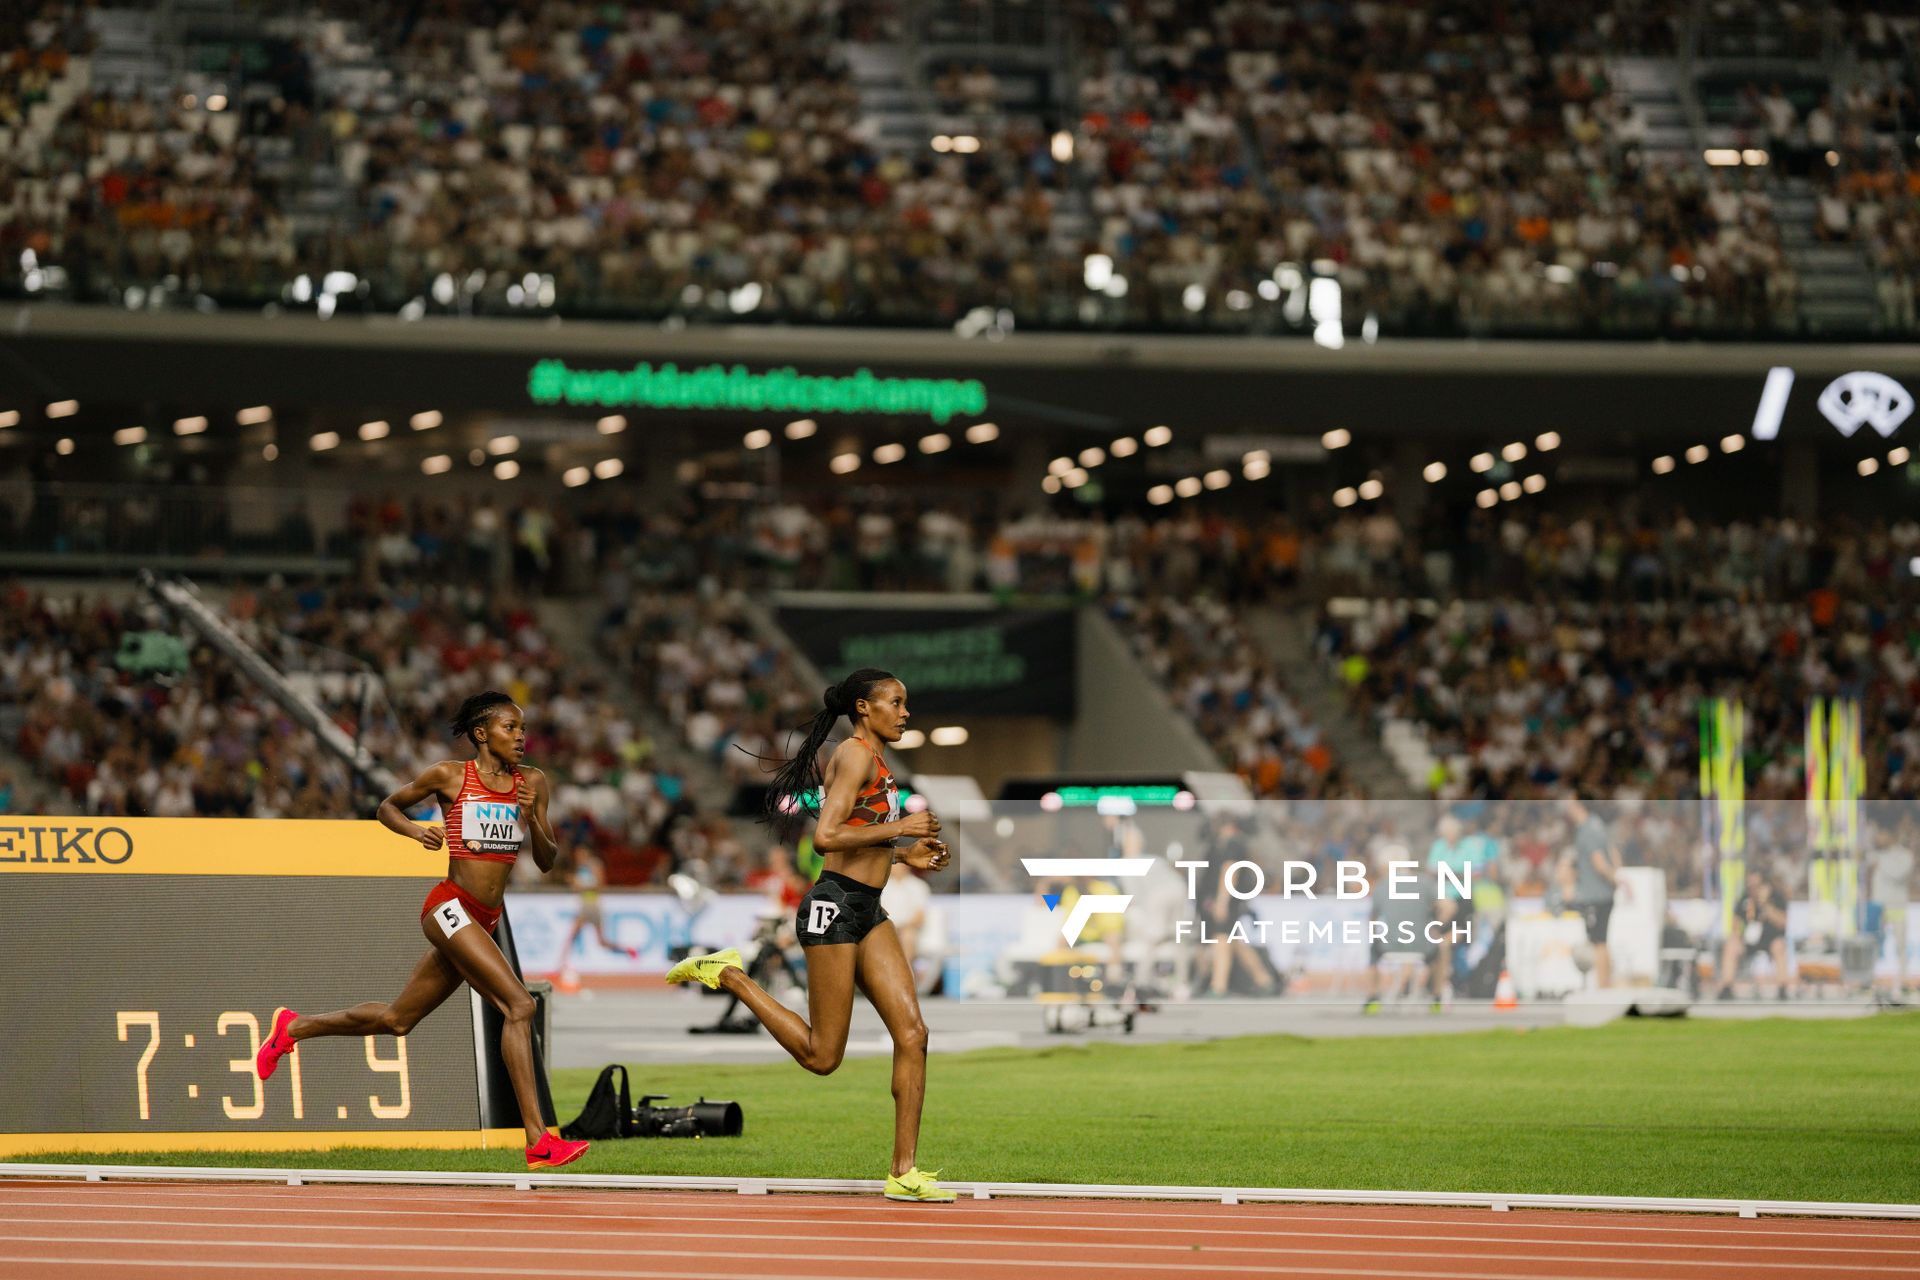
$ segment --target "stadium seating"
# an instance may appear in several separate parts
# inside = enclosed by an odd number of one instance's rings
[[[1144,663],[1167,688],[1175,707],[1196,725],[1224,762],[1245,778],[1255,794],[1263,798],[1321,798],[1349,793],[1321,730],[1290,694],[1282,677],[1225,603],[1211,599],[1186,600],[1166,595],[1141,601],[1115,601],[1109,614],[1124,625]]]
[[[0,286],[28,296],[356,309],[953,325],[980,307],[1025,326],[1293,331],[1314,326],[1308,287],[1315,276],[1340,283],[1340,324],[1351,332],[1788,332],[1828,323],[1907,330],[1913,324],[1914,187],[1900,139],[1913,136],[1912,20],[1856,5],[1822,39],[1855,55],[1831,76],[1817,60],[1790,88],[1724,81],[1747,63],[1714,61],[1748,6],[1695,32],[1681,3],[1310,5],[1281,0],[1068,7],[1058,15],[1051,64],[1022,77],[978,63],[934,61],[906,93],[945,129],[932,147],[883,128],[895,104],[854,72],[881,49],[900,50],[901,21],[883,5],[678,3],[622,12],[543,0],[494,4],[496,22],[475,28],[465,7],[334,0],[315,13],[233,33],[247,70],[170,72],[139,53],[167,11],[47,4],[0,82],[0,163],[16,216],[0,224]],[[1698,80],[1686,82],[1676,56],[1689,38],[1701,44]]]
[[[786,650],[758,632],[746,600],[769,586],[993,591],[1099,600],[1182,715],[1264,797],[1325,798],[1357,794],[1331,743],[1245,624],[1245,604],[1331,598],[1318,630],[1321,655],[1416,792],[1491,798],[1545,798],[1570,792],[1680,799],[1696,788],[1699,699],[1739,688],[1751,713],[1753,799],[1796,795],[1801,709],[1813,694],[1863,694],[1884,712],[1866,727],[1872,795],[1920,796],[1911,562],[1920,549],[1920,526],[1628,519],[1550,507],[1404,532],[1380,511],[1256,527],[1178,507],[1159,518],[995,519],[978,510],[845,501],[828,507],[638,509],[619,501],[574,510],[562,527],[527,531],[510,512],[463,531],[448,510],[369,500],[355,505],[340,542],[375,586],[239,588],[226,598],[227,613],[376,753],[406,773],[450,753],[439,719],[474,681],[506,688],[536,709],[530,753],[555,777],[555,820],[567,838],[597,850],[617,880],[647,880],[684,856],[705,859],[719,884],[750,872],[754,859],[672,772],[655,766],[646,733],[556,652],[514,586],[574,594],[597,581],[600,645],[658,724],[729,783],[751,784],[818,704]],[[0,731],[37,772],[85,812],[345,817],[361,811],[353,781],[301,730],[253,700],[227,663],[201,652],[184,674],[155,683],[120,655],[125,636],[145,629],[142,608],[101,595],[11,589],[0,608]],[[380,671],[389,700],[363,723],[353,671]],[[490,570],[495,593],[420,587],[419,579]]]
[[[757,635],[738,595],[707,599],[687,595],[648,593],[645,598],[608,611],[603,621],[600,643],[664,720],[684,734],[685,744],[738,784],[764,782],[767,760],[783,754],[788,731],[805,724],[820,707],[820,690],[803,686],[789,653],[778,644]]]
[[[1324,621],[1321,642],[1349,685],[1353,709],[1390,735],[1417,735],[1440,768],[1411,782],[1445,796],[1524,800],[1562,795],[1686,799],[1699,789],[1699,714],[1703,698],[1738,697],[1747,709],[1747,795],[1753,800],[1789,800],[1804,792],[1804,710],[1814,696],[1860,697],[1874,712],[1863,727],[1868,794],[1888,798],[1920,797],[1920,733],[1916,729],[1916,669],[1913,654],[1920,628],[1909,606],[1848,602],[1824,588],[1803,603],[1691,602],[1582,604],[1546,596],[1531,602],[1455,604],[1433,612],[1401,602],[1379,602]]]
[[[619,715],[603,690],[572,674],[525,607],[453,589],[396,585],[379,589],[302,587],[235,590],[224,603],[227,620],[326,706],[341,728],[405,778],[457,753],[443,719],[475,687],[498,687],[532,708],[527,749],[555,784],[550,816],[563,843],[592,847],[616,880],[645,881],[658,871],[688,809],[679,778],[654,768],[646,735]],[[364,788],[302,728],[263,700],[234,667],[207,649],[196,649],[184,670],[153,673],[123,652],[126,635],[164,624],[139,604],[82,593],[45,594],[15,586],[0,599],[0,721],[10,746],[60,788],[72,806],[92,814],[333,818],[365,816]],[[378,672],[383,691],[363,718],[357,672]]]

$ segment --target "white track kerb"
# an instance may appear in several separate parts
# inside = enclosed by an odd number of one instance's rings
[[[1498,1212],[1529,1209],[1736,1214],[1741,1217],[1796,1216],[1920,1219],[1920,1205],[1724,1199],[1305,1189],[1281,1189],[974,1182],[946,1180],[943,1185],[979,1201],[998,1198],[1108,1199],[1194,1201],[1227,1204],[1280,1203],[1381,1205],[1483,1208]],[[208,1168],[154,1166],[0,1163],[0,1179],[62,1179],[87,1181],[177,1181],[267,1183],[296,1186],[326,1183],[536,1189],[573,1189],[735,1193],[745,1195],[804,1193],[878,1195],[884,1187],[880,1180],[780,1178],[666,1177],[660,1176]]]

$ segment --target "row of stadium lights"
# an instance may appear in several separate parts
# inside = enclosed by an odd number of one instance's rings
[[[943,154],[974,154],[982,149],[982,141],[977,136],[964,134],[938,134],[931,138],[930,145],[934,151]],[[1074,157],[1075,145],[1073,135],[1069,132],[1063,130],[1054,132],[1050,140],[1050,154],[1057,163],[1066,164]]]
[[[1889,451],[1886,460],[1887,465],[1891,467],[1905,466],[1911,459],[1913,453],[1909,447],[1901,446]],[[1867,477],[1877,473],[1881,465],[1878,459],[1870,457],[1859,460],[1857,471],[1860,476]]]
[[[1130,437],[1118,438],[1105,451],[1096,445],[1081,451],[1077,458],[1054,458],[1041,487],[1050,495],[1087,484],[1091,471],[1109,459],[1133,456],[1139,444]],[[1148,490],[1148,501],[1156,506],[1226,488],[1233,478],[1225,469],[1218,469]],[[1480,491],[1475,500],[1483,509],[1545,490],[1546,477],[1537,473]],[[606,458],[590,466],[571,467],[561,478],[568,487],[579,487],[594,479],[613,479],[624,472],[619,458]],[[1384,487],[1377,478],[1335,491],[1334,505],[1344,507],[1380,497]],[[487,457],[516,453],[521,442],[512,434],[494,437],[468,456],[473,465],[483,465]],[[1270,475],[1271,455],[1256,449],[1242,457],[1243,478],[1257,481]],[[176,418],[172,432],[183,438],[205,433],[210,423],[205,415]],[[378,419],[361,424],[356,433],[362,442],[376,442],[391,434],[391,423]],[[150,438],[146,427],[138,425],[116,430],[112,440],[119,446],[138,446]],[[873,449],[873,460],[882,466],[903,460],[908,452],[903,444],[892,442]],[[963,435],[968,444],[984,444],[998,438],[999,428],[992,422],[970,426]],[[253,406],[236,412],[239,425],[260,425],[273,420],[270,406]],[[933,433],[919,440],[920,453],[932,455],[950,450],[953,440],[945,433]],[[408,425],[416,432],[442,426],[445,417],[436,409],[413,414]],[[817,433],[817,421],[804,418],[788,424],[783,432],[789,440],[803,440]],[[436,476],[452,470],[452,456],[438,453],[422,460],[422,473]],[[343,443],[339,433],[325,430],[310,437],[309,446],[314,452],[330,451]],[[46,417],[57,420],[79,413],[79,401],[70,399],[45,405]],[[623,433],[628,424],[623,415],[609,415],[597,421],[596,430],[605,437]],[[829,464],[835,474],[849,474],[861,465],[859,453],[837,454]],[[1323,434],[1322,446],[1331,452],[1351,443],[1351,432],[1337,427]],[[1501,448],[1500,458],[1512,465],[1529,456],[1525,442],[1514,441]],[[758,428],[744,436],[744,447],[756,451],[772,444],[772,432]],[[1171,442],[1171,429],[1163,425],[1148,429],[1141,438],[1149,448]],[[1559,433],[1549,431],[1536,436],[1534,450],[1545,454],[1561,446]],[[1721,453],[1734,455],[1746,447],[1746,438],[1736,432],[1720,439]],[[509,457],[494,464],[495,477],[505,480],[517,477],[521,466]],[[1470,469],[1481,475],[1494,469],[1494,454],[1482,451],[1470,460]],[[1422,470],[1427,483],[1441,482],[1449,472],[1445,462],[1434,461]],[[1705,462],[1712,452],[1705,444],[1690,446],[1682,456],[1690,465]],[[1661,455],[1650,464],[1655,475],[1666,475],[1678,468],[1674,455]],[[1903,445],[1888,452],[1886,464],[1897,468],[1911,461],[1911,450]],[[18,410],[0,411],[0,431],[16,427],[22,418]],[[1856,464],[1862,478],[1879,472],[1880,460],[1869,457]],[[55,447],[60,456],[72,455],[77,445],[71,437],[62,437]],[[261,455],[270,462],[278,457],[278,446],[269,442]]]
[[[919,439],[917,448],[921,454],[930,456],[947,452],[954,446],[953,438],[946,432],[934,432]],[[898,441],[877,445],[872,451],[872,460],[879,465],[889,465],[904,460],[908,453],[906,445]],[[986,444],[998,439],[1001,430],[994,422],[971,425],[962,435],[965,442],[972,445]],[[863,466],[863,459],[857,451],[843,451],[830,458],[829,468],[834,475],[850,474]],[[787,424],[783,433],[788,441],[804,440],[817,434],[819,424],[813,419],[801,419]],[[773,443],[772,431],[763,428],[750,431],[743,437],[743,447],[751,451],[765,449]]]
[[[1075,490],[1089,483],[1092,471],[1110,460],[1131,457],[1144,445],[1149,448],[1163,447],[1172,441],[1172,429],[1164,425],[1157,425],[1146,430],[1138,441],[1131,436],[1114,439],[1108,447],[1090,446],[1081,450],[1077,456],[1062,456],[1054,458],[1049,464],[1047,474],[1040,480],[1043,491],[1050,495],[1059,493],[1062,489]]]
[[[51,419],[70,417],[78,412],[80,403],[76,400],[64,400],[47,404],[44,410],[45,416]],[[17,409],[0,412],[0,430],[11,429],[20,423],[22,415]],[[64,437],[57,442],[56,452],[63,456],[71,455],[77,446],[72,438]]]
[[[969,731],[963,726],[942,726],[926,732],[916,729],[907,729],[898,741],[892,744],[897,749],[912,750],[930,743],[935,746],[950,747],[964,745],[969,739]]]
[[[1719,443],[1721,453],[1729,455],[1743,451],[1747,442],[1744,436],[1736,433],[1723,437]],[[1711,455],[1711,451],[1706,444],[1697,444],[1686,449],[1682,455],[1687,463],[1695,465],[1705,462]],[[1673,455],[1662,455],[1652,460],[1651,469],[1654,475],[1665,475],[1674,471],[1678,465]],[[1861,474],[1871,474],[1864,470]]]
[[[1231,474],[1222,468],[1197,476],[1187,476],[1171,485],[1155,485],[1146,495],[1152,505],[1165,505],[1175,500],[1195,497],[1206,491],[1224,489],[1232,482]],[[1475,500],[1483,508],[1544,491],[1547,485],[1545,475],[1537,473],[1480,491]],[[1376,475],[1358,485],[1341,487],[1331,495],[1334,506],[1344,508],[1383,497],[1384,484]],[[1242,457],[1242,475],[1247,480],[1263,480],[1272,472],[1269,452],[1255,449]],[[1321,438],[1322,447],[1331,453],[1352,443],[1352,432],[1342,427],[1326,431]],[[1524,442],[1516,441],[1503,446],[1499,457],[1510,464],[1524,460],[1530,451]],[[1428,484],[1441,482],[1450,473],[1446,463],[1436,460],[1423,467],[1422,477]],[[1560,448],[1560,434],[1548,431],[1535,437],[1534,450],[1543,454]],[[1490,472],[1496,464],[1494,453],[1482,452],[1470,459],[1469,468],[1478,475]]]
[[[182,438],[202,434],[208,429],[209,421],[204,415],[178,418],[173,423],[174,434]],[[149,437],[148,429],[141,424],[116,430],[112,437],[114,444],[121,446],[133,446],[145,443]],[[80,404],[77,400],[70,399],[48,403],[44,408],[46,418],[57,420],[74,416],[79,412]],[[19,424],[22,416],[18,410],[0,411],[0,430],[11,429]],[[71,437],[60,437],[56,443],[56,452],[61,456],[70,456],[77,450],[77,441]]]
[[[1519,480],[1511,480],[1479,490],[1474,499],[1481,509],[1490,509],[1503,501],[1509,502],[1542,492],[1548,486],[1544,473],[1534,472]],[[1520,463],[1530,455],[1525,441],[1514,441],[1502,446],[1498,459],[1510,465]],[[1563,441],[1557,432],[1547,431],[1535,436],[1533,452],[1545,454],[1558,449]],[[1469,469],[1480,476],[1492,471],[1496,464],[1495,454],[1483,450],[1469,460]],[[1423,474],[1430,483],[1444,478],[1446,471],[1444,464],[1436,462],[1428,465]]]
[[[1766,167],[1770,162],[1770,154],[1763,149],[1721,147],[1704,149],[1704,160],[1711,167],[1735,167],[1743,165],[1754,167]],[[1841,156],[1837,150],[1829,149],[1824,154],[1825,161],[1831,167],[1838,167],[1841,162]],[[1920,136],[1916,136],[1916,145],[1920,145]]]
[[[1384,493],[1384,482],[1375,474],[1356,486],[1345,486],[1335,491],[1331,496],[1332,505],[1343,509],[1354,506],[1359,502],[1378,500]],[[1322,434],[1321,441],[1322,447],[1330,452],[1346,447],[1353,441],[1352,433],[1344,428],[1336,428]],[[1444,464],[1429,464],[1429,471],[1438,465],[1441,476],[1445,474]]]
[[[508,456],[520,450],[519,437],[509,434],[490,438],[484,447],[469,452],[469,462],[477,467],[496,457],[492,470],[496,478],[509,481],[521,474],[520,462]],[[567,487],[579,487],[594,479],[613,479],[624,472],[624,462],[612,456],[589,466],[570,467],[561,477]],[[211,424],[205,414],[177,418],[172,425],[175,436],[183,438],[204,434]],[[362,422],[355,433],[362,442],[372,443],[389,437],[393,427],[386,419]],[[246,407],[236,412],[236,422],[243,426],[265,425],[274,419],[270,405]],[[143,424],[115,430],[112,439],[117,446],[130,447],[147,443],[150,434]],[[439,410],[427,410],[411,415],[408,426],[417,433],[443,426],[444,416]],[[341,433],[329,430],[313,434],[307,442],[312,453],[330,452],[343,442]],[[421,460],[421,471],[428,476],[445,474],[454,467],[450,454],[433,454]],[[80,409],[77,399],[47,404],[45,416],[56,419],[73,416]],[[596,423],[599,434],[609,436],[623,432],[628,424],[622,415],[609,415]],[[21,421],[18,410],[0,411],[0,430],[12,428]],[[73,455],[77,446],[73,439],[65,436],[55,443],[59,456]],[[280,457],[277,443],[269,442],[262,448],[262,459],[271,462]]]
[[[1225,469],[1216,469],[1200,475],[1184,477],[1170,485],[1156,485],[1148,490],[1147,499],[1153,506],[1166,505],[1177,499],[1190,499],[1208,491],[1219,491],[1232,483],[1231,473]],[[1363,500],[1370,501],[1383,495],[1384,485],[1376,476],[1359,485],[1341,488],[1332,495],[1334,505],[1345,508]],[[1271,454],[1265,450],[1253,450],[1243,455],[1241,461],[1243,479],[1251,481],[1265,480],[1271,473]],[[1344,428],[1333,428],[1321,436],[1322,447],[1331,453],[1352,443],[1352,433]],[[1429,466],[1429,474],[1437,467],[1441,477],[1445,474],[1444,464],[1436,463]]]
[[[1704,158],[1707,165],[1715,167],[1735,167],[1743,165],[1753,167],[1766,167],[1770,162],[1770,155],[1764,149],[1720,147],[1704,149]],[[1824,158],[1829,167],[1838,167],[1842,156],[1835,150],[1829,149],[1824,154]],[[1920,146],[1920,137],[1915,137],[1916,144]]]
[[[493,458],[492,474],[502,481],[516,479],[522,472],[520,461],[508,455],[518,453],[522,443],[516,435],[505,434],[489,438],[484,446],[469,451],[469,465],[482,466]],[[624,463],[619,457],[606,457],[592,464],[572,467],[561,473],[562,483],[568,488],[580,487],[595,479],[610,480],[624,473]],[[453,455],[441,453],[422,458],[421,473],[430,476],[444,475],[454,467]],[[387,438],[391,433],[391,424],[383,419],[361,424],[357,433],[360,440],[371,443]],[[443,424],[444,416],[436,409],[413,414],[408,424],[413,431],[433,430]],[[627,421],[623,415],[609,415],[597,420],[596,431],[603,436],[613,436],[626,431]],[[310,441],[310,447],[317,452],[331,450],[341,443],[339,433],[329,431],[316,434]]]
[[[1912,450],[1904,445],[1890,450],[1886,456],[1886,465],[1890,467],[1905,466],[1912,458]],[[1687,463],[1696,465],[1705,462],[1711,454],[1709,448],[1702,443],[1687,448],[1682,455]],[[1677,469],[1677,463],[1674,455],[1663,455],[1653,460],[1651,467],[1654,475],[1666,475]],[[1746,437],[1735,434],[1721,438],[1720,447],[1724,455],[1742,451],[1746,445]],[[1876,456],[1860,459],[1856,466],[1857,474],[1869,478],[1881,469],[1882,463]]]

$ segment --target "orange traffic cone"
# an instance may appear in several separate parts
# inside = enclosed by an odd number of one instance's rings
[[[1516,1010],[1519,1004],[1514,985],[1508,971],[1503,968],[1498,979],[1493,1007],[1497,1010]]]

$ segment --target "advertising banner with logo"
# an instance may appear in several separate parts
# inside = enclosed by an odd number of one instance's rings
[[[516,945],[525,974],[555,974],[570,970],[583,976],[658,974],[672,966],[671,948],[691,947],[702,952],[738,945],[753,935],[761,917],[774,909],[763,894],[716,893],[692,913],[671,893],[606,891],[599,894],[599,912],[607,943],[637,949],[637,959],[603,947],[590,932],[575,936],[573,929],[582,909],[580,895],[570,892],[517,891],[508,895]]]

